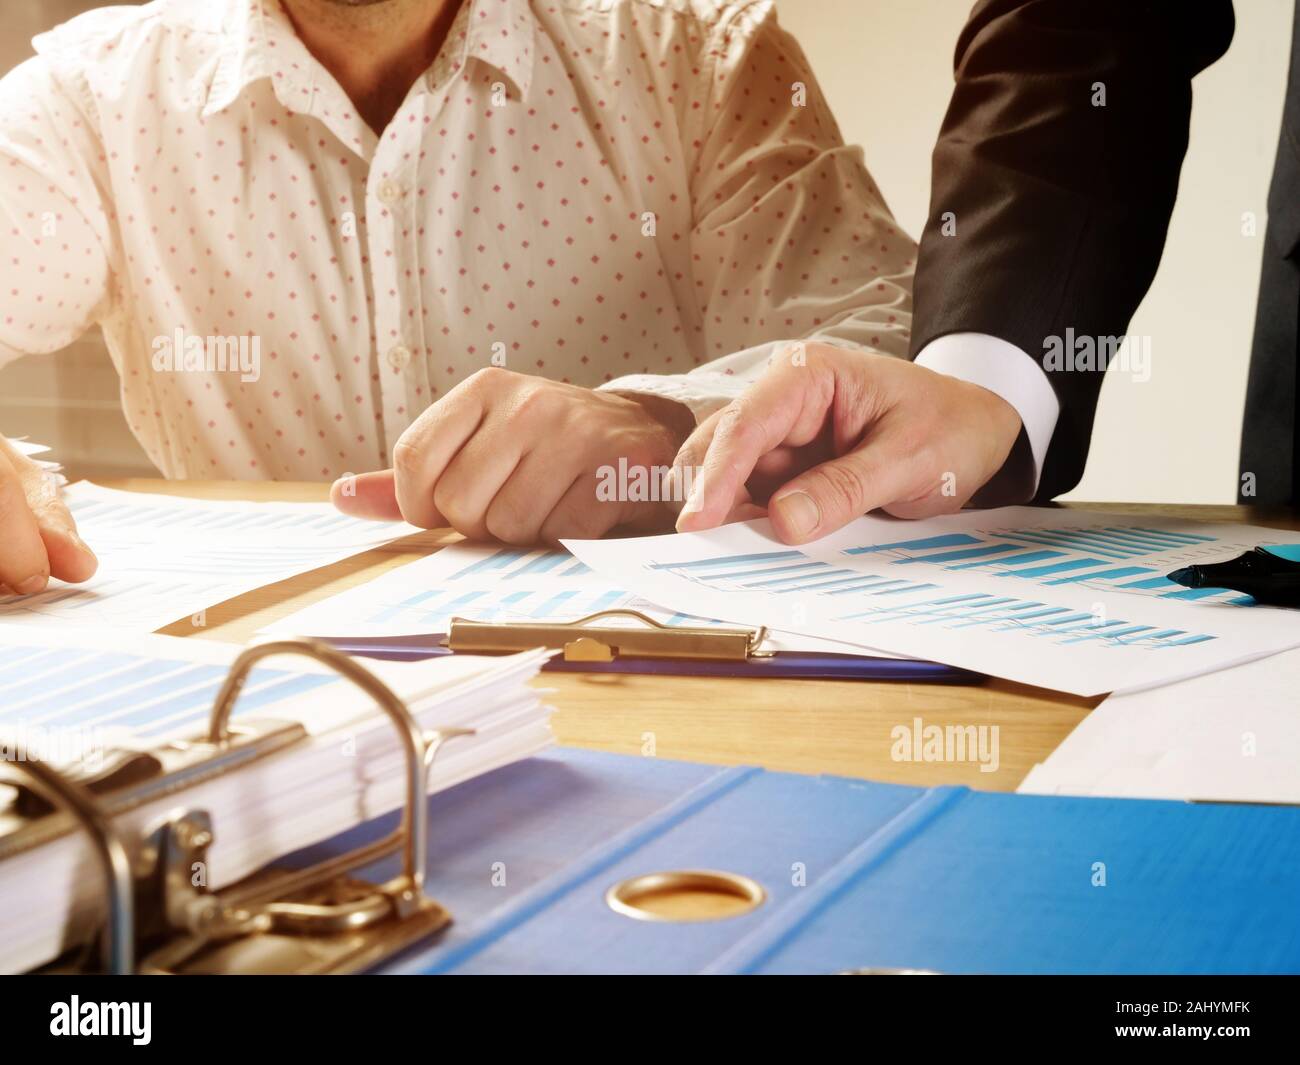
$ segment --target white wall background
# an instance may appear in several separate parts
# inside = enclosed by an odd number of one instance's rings
[[[1235,495],[1241,414],[1263,243],[1266,198],[1280,124],[1294,9],[1293,0],[1236,0],[1237,34],[1228,54],[1196,80],[1191,144],[1165,255],[1155,282],[1129,330],[1152,338],[1152,375],[1145,384],[1108,374],[1085,478],[1071,498],[1118,501],[1233,502]],[[777,0],[781,20],[801,41],[849,141],[864,144],[867,162],[901,224],[916,237],[921,233],[929,198],[929,158],[951,91],[953,45],[975,0]],[[1242,214],[1255,211],[1259,221],[1257,237],[1242,236]],[[1179,3],[1170,3],[1170,18],[1180,18]]]

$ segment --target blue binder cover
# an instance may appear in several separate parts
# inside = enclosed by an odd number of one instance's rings
[[[993,794],[958,788],[929,789],[560,749],[432,797],[429,891],[452,911],[456,922],[441,939],[390,966],[388,972],[425,973],[829,973],[867,966],[929,969],[949,973],[1300,973],[1300,808]],[[606,907],[604,891],[625,876],[693,867],[741,873],[762,883],[769,897],[755,911],[726,920],[684,924],[630,919]],[[298,856],[310,861],[354,846],[393,826],[389,816]],[[394,861],[373,867],[367,875],[386,878],[398,870]]]

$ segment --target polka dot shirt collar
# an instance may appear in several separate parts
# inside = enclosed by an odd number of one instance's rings
[[[206,117],[228,108],[251,83],[270,77],[281,102],[290,110],[306,114],[315,113],[326,86],[333,87],[333,79],[303,45],[278,0],[226,0],[221,29],[226,41],[201,110]],[[527,100],[532,81],[537,29],[536,19],[527,0],[464,0],[445,44],[419,88],[432,91],[444,84],[470,60],[488,65],[508,78],[519,100]],[[194,90],[202,95],[205,88],[199,84]]]

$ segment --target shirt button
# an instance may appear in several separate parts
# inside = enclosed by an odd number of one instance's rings
[[[380,202],[386,206],[392,206],[400,200],[402,193],[401,187],[397,183],[390,180],[383,181],[378,190],[378,195]]]
[[[389,350],[387,354],[387,360],[390,366],[395,370],[399,371],[405,368],[411,359],[411,352],[407,347],[399,345]]]

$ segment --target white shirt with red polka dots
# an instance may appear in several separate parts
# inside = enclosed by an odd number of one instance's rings
[[[465,0],[445,48],[380,137],[372,133],[329,72],[309,54],[276,0],[162,0],[145,6],[97,9],[35,40],[38,54],[0,82],[0,361],[60,349],[98,323],[120,377],[129,426],[167,477],[321,480],[385,466],[396,438],[425,407],[475,371],[492,364],[588,386],[662,392],[706,415],[730,398],[776,342],[818,337],[905,357],[915,245],[894,223],[856,148],[846,147],[798,46],[778,25],[769,0]]]

